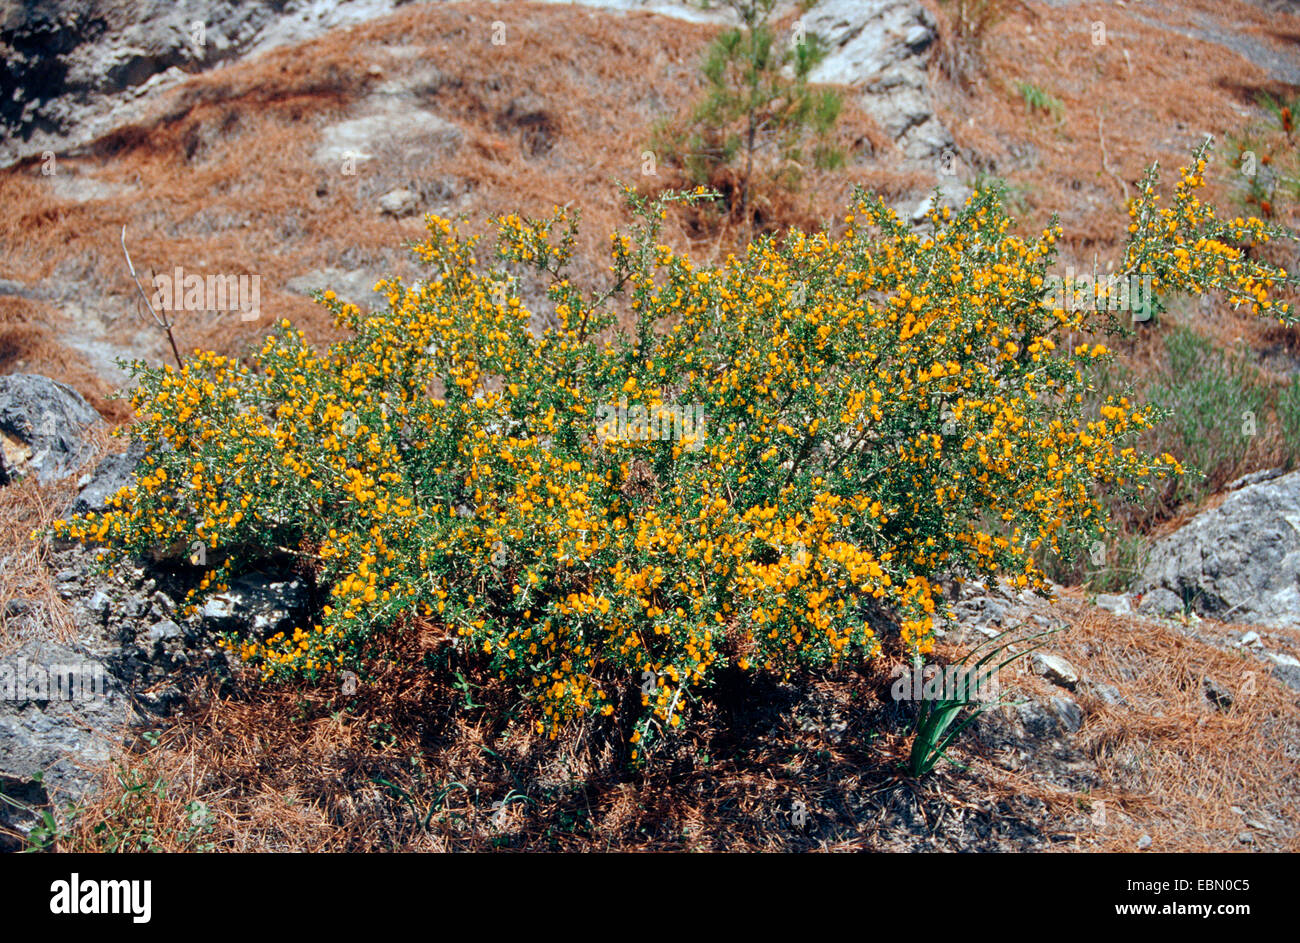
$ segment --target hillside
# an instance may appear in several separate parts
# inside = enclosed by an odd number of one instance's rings
[[[34,808],[78,797],[87,805],[48,840],[60,850],[105,850],[103,822],[122,847],[134,847],[146,813],[155,847],[171,850],[280,851],[480,850],[1289,851],[1300,849],[1300,473],[1300,332],[1208,296],[1178,295],[1116,347],[1115,378],[1169,409],[1170,418],[1141,441],[1206,473],[1113,507],[1118,533],[1098,557],[1081,550],[1047,562],[1055,604],[994,580],[944,585],[955,617],[941,624],[934,660],[948,664],[998,634],[1055,629],[1040,654],[1009,665],[1001,682],[1011,704],[984,714],[929,777],[905,772],[916,710],[889,693],[909,653],[891,628],[880,659],[787,675],[726,669],[695,707],[693,723],[642,768],[626,762],[626,731],[592,726],[554,742],[536,731],[514,688],[479,670],[445,626],[428,621],[379,644],[374,674],[358,686],[297,681],[262,687],[214,645],[215,630],[290,628],[320,607],[311,572],[258,572],[192,616],[182,612],[186,576],[164,560],[99,574],[87,548],[31,538],[78,501],[99,509],[133,469],[110,430],[130,423],[128,362],[171,363],[173,347],[142,304],[122,247],[145,285],[157,274],[232,276],[255,288],[251,306],[173,312],[179,356],[203,349],[249,366],[274,325],[287,320],[317,350],[349,334],[309,293],[325,289],[365,309],[385,307],[381,277],[424,278],[408,251],[432,212],[484,234],[495,214],[548,215],[558,205],[582,214],[571,277],[593,282],[608,266],[609,233],[628,228],[619,183],[654,194],[695,183],[651,144],[658,124],[708,91],[698,63],[729,15],[670,0],[573,3],[416,2],[127,4],[0,4],[0,248],[0,417],[11,480],[0,491],[0,655],[11,660],[87,659],[107,668],[110,693],[91,709],[0,703],[0,848],[33,842]],[[875,192],[912,225],[1001,179],[1020,236],[1060,223],[1059,268],[1106,271],[1119,264],[1144,169],[1158,162],[1169,186],[1207,135],[1215,140],[1203,198],[1226,212],[1300,225],[1300,174],[1289,110],[1300,87],[1300,7],[1225,0],[1108,4],[1056,0],[976,4],[823,0],[802,19],[829,47],[811,80],[840,91],[844,105],[834,132],[842,167],[802,166],[798,188],[762,190],[752,214],[673,206],[659,240],[703,264],[722,265],[756,236],[843,229],[855,187]],[[558,316],[540,278],[522,275],[515,288],[537,332]],[[37,416],[71,429],[80,397],[103,419],[78,436],[33,433]],[[1277,244],[1254,254],[1300,271],[1295,245]],[[708,180],[727,197],[740,185],[730,169]],[[988,22],[962,24],[957,9],[989,9]],[[1245,153],[1264,159],[1254,177],[1241,172]],[[776,21],[789,31],[797,11],[783,4]],[[34,374],[71,389],[27,384]]]

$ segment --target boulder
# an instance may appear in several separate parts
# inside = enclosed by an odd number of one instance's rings
[[[0,377],[0,484],[6,484],[18,475],[33,474],[43,483],[54,481],[75,471],[93,451],[84,433],[102,422],[98,414],[76,390],[46,377],[36,375],[16,374]]]
[[[1142,572],[1138,589],[1144,593],[1141,609],[1170,609],[1175,598],[1200,615],[1222,620],[1276,627],[1300,627],[1300,472],[1293,473],[1248,485],[1230,494],[1218,507],[1203,512],[1179,529],[1156,543]]]
[[[1040,652],[1035,652],[1030,656],[1034,671],[1053,683],[1069,689],[1074,689],[1080,680],[1078,672],[1072,664],[1064,658],[1058,655]]]
[[[419,207],[419,195],[410,189],[400,188],[389,192],[380,197],[378,204],[380,213],[400,218],[414,214]]]
[[[952,135],[934,115],[926,70],[937,35],[937,25],[932,15],[916,0],[823,0],[802,17],[805,28],[827,42],[830,51],[810,75],[811,81],[853,86],[859,104],[897,144],[906,157],[917,160],[932,159],[953,145]]]
[[[25,834],[36,821],[35,808],[49,803],[58,806],[80,799],[95,787],[99,769],[109,762],[114,745],[120,742],[129,719],[128,699],[104,662],[81,650],[50,641],[29,641],[12,654],[0,658],[0,795],[0,826]]]

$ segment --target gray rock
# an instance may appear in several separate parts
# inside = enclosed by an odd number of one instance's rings
[[[923,50],[935,40],[936,34],[930,25],[918,22],[908,30],[903,39],[905,45],[912,51],[918,53]]]
[[[1139,839],[1137,843],[1138,850],[1144,850],[1152,845],[1153,841],[1149,835],[1143,834]]]
[[[27,788],[37,781],[50,800],[69,801],[84,795],[95,784],[97,768],[108,761],[112,747],[119,741],[129,716],[126,698],[105,664],[77,649],[49,641],[30,641],[9,656],[0,659],[0,779],[10,787]]]
[[[0,278],[0,297],[5,295],[28,298],[35,298],[39,297],[39,289],[21,282],[4,278]]]
[[[21,474],[34,474],[42,482],[50,482],[69,475],[87,460],[92,450],[85,437],[86,431],[102,423],[98,413],[72,388],[42,376],[23,374],[0,376],[0,485]]]
[[[152,598],[152,612],[161,617],[169,618],[174,615],[176,606],[175,601],[162,592],[155,592]]]
[[[104,592],[100,590],[94,593],[87,605],[88,610],[95,616],[99,618],[105,617],[111,609],[111,598]]]
[[[74,514],[84,514],[92,511],[97,513],[106,510],[110,501],[120,489],[134,484],[136,470],[145,453],[143,442],[134,439],[126,452],[110,455],[101,460],[80,490],[72,508]]]
[[[171,620],[162,620],[149,628],[149,636],[150,640],[156,643],[162,642],[180,637],[182,633],[181,627]]]
[[[901,216],[907,216],[915,226],[929,226],[928,214],[933,210],[947,208],[955,212],[960,210],[971,194],[970,189],[963,184],[947,180],[940,185],[937,192],[931,192],[919,201],[911,212],[907,214],[904,203],[893,208]]]
[[[170,570],[155,570],[148,560],[123,560],[105,573],[96,566],[94,551],[76,544],[51,550],[74,577],[59,590],[73,601],[70,610],[75,623],[77,649],[104,663],[131,694],[132,705],[163,716],[184,702],[189,682],[198,678],[224,684],[233,661],[226,650],[215,648],[199,614],[182,616],[166,591],[159,587],[159,578],[174,579]]]
[[[1128,706],[1128,702],[1123,697],[1118,688],[1112,685],[1104,684],[1090,684],[1087,689],[1105,703],[1112,706]]]
[[[807,30],[826,40],[830,52],[812,72],[812,81],[855,86],[859,104],[901,148],[906,157],[917,161],[932,158],[953,145],[951,133],[936,119],[930,100],[927,67],[937,34],[936,22],[924,6],[913,0],[823,0],[801,18]]]
[[[433,155],[454,153],[465,137],[458,126],[426,110],[415,108],[402,96],[374,95],[358,105],[353,117],[325,127],[313,158],[320,164],[336,169],[342,168],[348,160],[357,166],[372,159],[383,157],[406,161],[418,158],[422,161]]]
[[[1224,491],[1234,491],[1244,487],[1272,480],[1281,476],[1285,472],[1284,468],[1279,467],[1271,469],[1263,470],[1247,474],[1236,479],[1224,486]]]
[[[70,172],[70,168],[64,172],[40,178],[41,182],[55,200],[66,202],[80,203],[106,200],[124,194],[133,192],[134,187],[100,180],[88,175]]]
[[[1286,685],[1293,690],[1300,691],[1300,660],[1285,654],[1266,653],[1266,657],[1272,664],[1272,674]]]
[[[1184,602],[1176,593],[1162,587],[1157,587],[1142,594],[1137,607],[1138,612],[1145,615],[1152,615],[1164,618],[1176,617],[1184,612]]]
[[[9,618],[27,615],[32,611],[32,606],[29,601],[22,599],[11,599],[5,604],[4,611],[4,615]]]
[[[1050,709],[1057,718],[1064,729],[1068,732],[1078,731],[1082,727],[1084,716],[1082,710],[1074,700],[1061,696],[1055,696],[1050,699]]]
[[[1035,672],[1050,681],[1060,686],[1073,690],[1079,681],[1078,672],[1070,662],[1058,655],[1040,652],[1034,652],[1031,656],[1031,663]]]
[[[305,613],[308,601],[306,588],[300,580],[276,578],[265,574],[249,574],[233,581],[227,591],[214,595],[207,600],[202,611],[205,627],[214,632],[234,631],[265,638],[281,631],[290,631]]]
[[[1276,627],[1300,627],[1300,471],[1244,487],[1230,494],[1219,507],[1203,512],[1155,545],[1143,571],[1139,588],[1148,591],[1162,589],[1188,601],[1199,614],[1225,621],[1237,621]]]
[[[347,271],[334,268],[324,268],[288,280],[285,285],[289,290],[306,294],[319,290],[332,290],[342,300],[356,304],[364,310],[387,309],[387,298],[373,289],[379,278],[373,274],[360,270]]]
[[[0,168],[49,149],[59,153],[94,140],[120,124],[141,119],[160,94],[183,83],[189,73],[200,72],[243,56],[318,36],[335,27],[360,22],[391,12],[401,0],[341,0],[329,4],[311,0],[282,0],[236,3],[219,0],[136,0],[132,3],[79,0],[44,0],[40,3],[0,3],[0,89]],[[191,27],[196,21],[204,24],[201,37]]]
[[[1098,607],[1117,615],[1129,614],[1132,610],[1131,602],[1129,595],[1121,595],[1099,594],[1096,598],[1095,603]]]
[[[380,213],[400,218],[411,215],[418,209],[419,201],[419,195],[410,189],[404,188],[390,191],[382,196],[378,202]]]
[[[1036,701],[1029,701],[1016,705],[1016,714],[1028,739],[1035,740],[1051,739],[1059,733],[1061,722],[1057,713],[1047,706]]]

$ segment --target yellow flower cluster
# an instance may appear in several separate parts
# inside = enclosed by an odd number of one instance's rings
[[[182,551],[201,540],[210,559],[195,589],[202,593],[265,557],[292,557],[311,571],[325,599],[315,623],[271,638],[229,641],[268,678],[362,667],[368,641],[423,619],[442,625],[483,672],[514,681],[538,703],[537,727],[553,736],[576,717],[622,713],[632,721],[636,754],[689,714],[695,696],[723,664],[782,672],[873,656],[892,620],[915,652],[932,648],[939,574],[1006,574],[1021,586],[1043,587],[1037,557],[1105,526],[1099,489],[1136,487],[1182,470],[1172,456],[1145,456],[1129,444],[1154,418],[1124,395],[1093,402],[1091,380],[1111,356],[1104,344],[1068,341],[1093,330],[1092,312],[1051,309],[1042,302],[1059,228],[1026,240],[1012,234],[997,190],[985,190],[956,213],[934,213],[931,233],[913,232],[879,201],[858,195],[841,231],[760,240],[716,267],[699,266],[657,240],[667,201],[703,199],[699,192],[651,202],[628,193],[637,226],[610,239],[611,285],[604,292],[580,289],[565,277],[577,221],[561,210],[550,220],[498,219],[497,267],[485,271],[451,222],[431,216],[426,240],[413,250],[431,274],[413,286],[383,281],[389,308],[369,314],[321,295],[351,336],[318,352],[284,322],[249,366],[202,353],[180,370],[139,368],[136,433],[148,444],[147,471],[103,513],[56,524],[54,532],[128,553]],[[1287,313],[1261,293],[1287,277],[1228,245],[1268,235],[1257,220],[1217,225],[1191,195],[1200,178],[1184,176],[1172,213],[1156,210],[1148,189],[1136,203],[1129,262],[1171,288],[1208,284],[1269,313]],[[597,419],[613,403],[652,417],[674,409],[703,417],[690,436],[602,436]],[[520,264],[551,273],[555,325],[534,335],[528,310],[508,288]],[[633,315],[635,330],[616,329],[615,310]]]
[[[1173,205],[1161,208],[1161,195],[1157,192],[1155,167],[1145,174],[1137,197],[1130,202],[1130,240],[1124,262],[1126,270],[1138,275],[1151,277],[1156,292],[1180,291],[1201,294],[1207,291],[1223,292],[1233,305],[1245,305],[1256,315],[1267,314],[1284,323],[1290,318],[1290,305],[1272,300],[1269,293],[1279,283],[1289,280],[1286,270],[1258,262],[1247,253],[1247,248],[1262,246],[1274,238],[1291,236],[1286,230],[1253,217],[1220,222],[1212,206],[1198,198],[1195,192],[1204,186],[1205,144],[1196,151],[1192,165],[1180,169],[1180,179],[1175,187]]]

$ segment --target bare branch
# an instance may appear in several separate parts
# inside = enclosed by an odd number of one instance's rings
[[[159,315],[142,286],[135,270],[126,245],[126,227],[124,224],[121,234],[121,244],[129,272],[154,321],[165,331],[179,370],[183,368],[183,362],[176,343],[172,328],[172,323]]]

